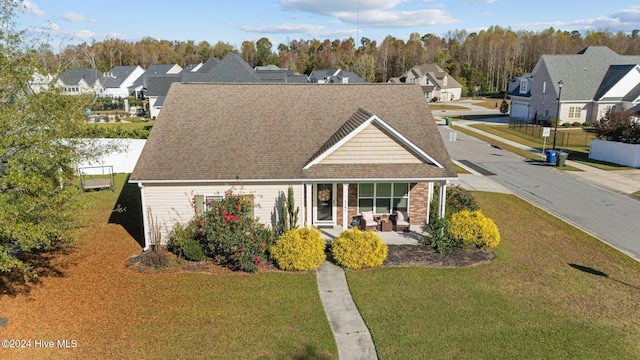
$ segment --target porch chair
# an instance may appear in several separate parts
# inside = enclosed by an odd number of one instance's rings
[[[361,224],[360,224],[363,230],[366,231],[373,229],[377,229],[378,225],[378,222],[374,219],[373,212],[374,211],[367,211],[361,213]]]
[[[394,226],[395,231],[409,231],[410,224],[410,220],[407,213],[404,211],[396,211],[390,218],[391,221]]]

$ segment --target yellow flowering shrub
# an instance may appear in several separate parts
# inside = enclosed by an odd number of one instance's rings
[[[381,266],[386,258],[388,253],[388,246],[382,242],[379,236],[370,231],[363,232],[355,228],[352,230],[344,230],[332,243],[331,249],[334,260],[341,266],[351,269],[359,269],[365,267],[374,267]]]
[[[461,242],[464,248],[476,247],[486,249],[493,249],[500,243],[500,234],[498,228],[493,220],[483,215],[480,210],[474,211],[468,211],[464,210],[453,214],[449,222],[449,234],[451,238]]]
[[[288,270],[301,271],[314,269],[324,261],[326,257],[325,252],[326,242],[316,228],[309,228],[304,227],[293,229],[286,232],[278,238],[270,250],[271,257],[276,260],[278,267],[283,270]]]

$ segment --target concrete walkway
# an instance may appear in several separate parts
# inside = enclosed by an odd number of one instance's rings
[[[343,269],[325,260],[317,269],[317,280],[320,297],[336,341],[338,349],[339,359],[377,359],[377,354],[369,330],[363,320],[351,296]]]

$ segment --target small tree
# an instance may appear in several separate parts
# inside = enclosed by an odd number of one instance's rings
[[[500,112],[503,114],[507,114],[509,111],[509,106],[506,100],[503,100],[500,106]]]
[[[640,144],[640,123],[633,120],[633,112],[629,110],[619,109],[613,109],[607,112],[606,116],[595,123],[593,129],[599,139],[635,144]]]

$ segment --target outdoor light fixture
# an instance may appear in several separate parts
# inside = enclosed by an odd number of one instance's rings
[[[557,107],[557,118],[555,123],[554,132],[553,146],[553,150],[555,150],[556,146],[556,140],[558,123],[560,122],[560,108],[561,96],[562,88],[564,84],[562,80],[561,79],[558,83],[559,92],[558,93],[558,97],[557,102],[558,100]]]

